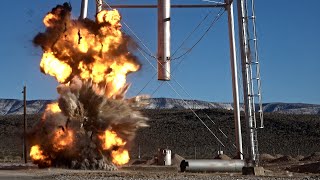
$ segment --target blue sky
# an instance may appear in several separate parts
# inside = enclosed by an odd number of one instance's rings
[[[320,0],[308,0],[308,2],[283,0],[285,1],[268,0],[270,1],[256,1],[256,10],[261,70],[263,102],[299,102],[320,104],[320,34],[320,23],[318,19],[320,15]],[[2,20],[0,37],[1,41],[0,48],[1,58],[0,85],[1,83],[0,98],[9,98],[22,99],[21,89],[25,83],[28,87],[28,99],[57,99],[56,87],[57,83],[54,78],[40,72],[39,64],[41,57],[41,50],[32,46],[32,39],[39,32],[45,30],[41,19],[56,5],[65,1],[59,0],[44,1],[40,0],[20,0],[16,1],[3,1],[0,13]],[[232,100],[227,20],[227,14],[224,14],[199,44],[186,57],[172,75],[174,80],[170,82],[176,91],[172,90],[170,86],[164,83],[159,90],[153,93],[160,83],[157,79],[152,77],[156,72],[146,59],[137,52],[143,66],[140,71],[129,75],[128,80],[132,85],[127,97],[136,96],[149,81],[148,86],[140,93],[150,94],[154,97],[167,97],[180,98],[177,92],[185,99],[196,99],[219,102],[231,102]],[[156,9],[120,9],[123,19],[154,54],[156,53],[157,39]],[[184,39],[211,9],[172,9],[172,49],[173,53]],[[204,32],[218,11],[217,8],[206,22],[189,40],[177,54],[182,53],[192,46]],[[133,3],[156,3],[156,0],[114,0],[107,2],[124,4]],[[73,7],[72,15],[75,19],[79,16],[80,0],[70,0]],[[95,9],[94,1],[90,0],[89,5],[89,17],[93,18]],[[199,0],[182,1],[178,0],[172,0],[172,4],[187,3],[205,3]],[[180,60],[176,60],[171,63],[173,68],[178,64]],[[156,66],[156,61],[150,57],[149,62]],[[130,32],[124,25],[124,31]]]

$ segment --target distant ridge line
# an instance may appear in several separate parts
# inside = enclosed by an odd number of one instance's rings
[[[180,99],[168,98],[150,98],[150,104],[145,107],[145,109],[190,109],[188,108],[197,109],[218,109],[233,110],[233,103],[215,102],[209,102],[201,100],[190,100],[186,99],[184,100]],[[277,102],[273,103],[263,103],[263,112],[275,112],[289,114],[320,114],[320,105],[316,104],[298,103],[291,103]],[[14,115],[23,113],[23,101],[16,99],[0,99],[0,115]],[[46,105],[56,100],[28,100],[27,103],[27,114],[33,114],[42,113],[45,109]],[[243,110],[242,105],[241,103],[241,110]]]

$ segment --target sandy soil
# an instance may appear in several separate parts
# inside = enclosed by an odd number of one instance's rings
[[[116,180],[143,179],[173,179],[177,180],[184,179],[192,180],[201,179],[207,180],[212,179],[261,179],[263,180],[272,179],[320,179],[320,174],[296,173],[284,170],[290,166],[298,165],[296,163],[281,163],[265,165],[265,171],[266,175],[258,177],[254,176],[245,176],[238,173],[191,173],[185,172],[183,173],[179,172],[178,168],[171,167],[167,168],[163,166],[127,166],[116,171],[108,172],[109,171],[74,170],[57,168],[37,169],[34,165],[30,164],[25,165],[16,163],[0,163],[0,179],[56,179],[65,180],[69,179],[73,180],[86,179],[112,179]]]

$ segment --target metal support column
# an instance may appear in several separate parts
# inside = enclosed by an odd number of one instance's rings
[[[170,80],[170,9],[171,5],[170,4],[170,0],[158,0],[158,80]]]
[[[234,114],[235,134],[235,139],[237,150],[237,158],[242,160],[243,159],[242,138],[241,128],[239,98],[238,83],[237,64],[236,49],[235,40],[234,23],[233,4],[233,0],[225,0],[227,13],[228,13],[228,21],[229,37],[230,53],[230,57],[232,77],[233,98]]]
[[[80,17],[80,19],[84,19],[87,18],[87,14],[88,4],[88,0],[82,0],[81,5],[81,11],[79,19]]]

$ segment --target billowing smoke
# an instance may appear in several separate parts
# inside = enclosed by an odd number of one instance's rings
[[[127,163],[130,159],[128,151],[138,129],[142,127],[147,127],[147,119],[138,111],[139,107],[146,105],[148,96],[141,96],[129,99],[123,99],[130,85],[126,83],[126,74],[136,71],[141,67],[135,57],[130,53],[130,47],[133,43],[130,38],[121,32],[120,15],[116,10],[100,12],[94,21],[88,19],[82,20],[72,20],[70,13],[72,8],[67,2],[54,8],[44,17],[44,23],[47,27],[45,33],[39,33],[34,39],[34,44],[41,46],[43,50],[43,55],[40,65],[42,72],[53,76],[61,83],[57,88],[59,95],[57,102],[48,105],[40,121],[29,134],[29,139],[31,146],[30,155],[34,163],[42,167],[55,166],[85,169],[105,169],[112,170],[117,168],[114,164],[119,165]]]

